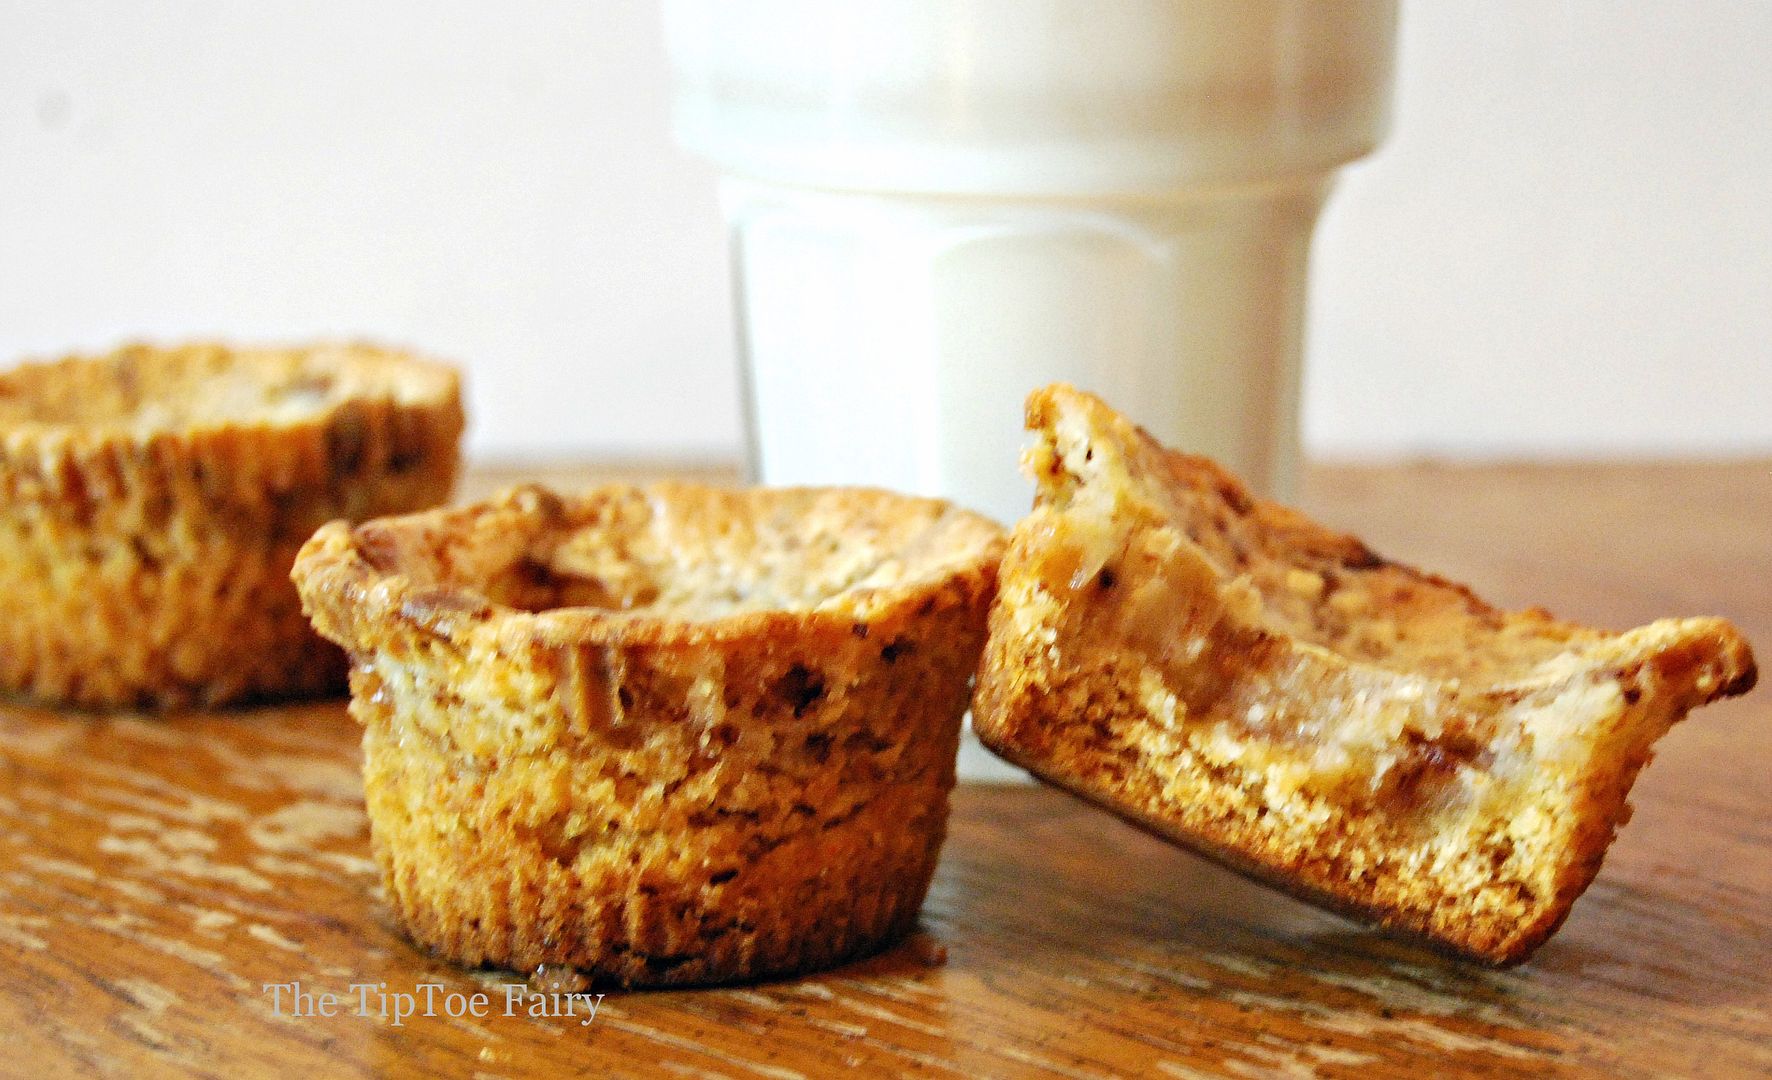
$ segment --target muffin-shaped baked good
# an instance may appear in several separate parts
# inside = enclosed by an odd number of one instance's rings
[[[974,719],[985,745],[1047,779],[1167,837],[1289,891],[1480,960],[1503,965],[1523,959],[1555,930],[1594,875],[1627,811],[1626,798],[1654,743],[1694,707],[1748,691],[1757,675],[1750,647],[1735,627],[1718,618],[1665,619],[1619,634],[1557,621],[1541,610],[1502,612],[1455,583],[1393,562],[1283,506],[1259,500],[1212,461],[1168,450],[1094,396],[1056,385],[1030,396],[1027,423],[1039,439],[1026,460],[1039,485],[1035,510],[1016,527],[1004,558]]]
[[[316,629],[352,653],[352,711],[364,726],[365,786],[374,847],[393,907],[413,939],[454,961],[526,970],[555,963],[628,986],[724,982],[819,968],[878,949],[914,924],[943,840],[960,724],[981,650],[1003,537],[992,522],[938,501],[865,490],[730,490],[668,484],[601,488],[574,499],[523,486],[480,505],[320,530],[297,558],[294,575]]]
[[[297,549],[325,521],[419,510],[446,500],[454,482],[463,420],[457,375],[447,367],[363,346],[268,350],[195,345],[176,348],[130,346],[106,356],[27,364],[0,375],[0,688],[51,703],[93,707],[216,705],[257,697],[307,694],[343,688],[344,656],[308,627],[288,575]]]

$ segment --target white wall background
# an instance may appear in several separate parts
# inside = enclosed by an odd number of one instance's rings
[[[373,336],[454,358],[471,370],[475,453],[506,458],[560,453],[724,458],[739,439],[722,242],[710,170],[672,149],[655,4],[621,0],[327,3],[280,0],[0,0],[0,360],[109,346],[124,338]],[[1735,453],[1772,452],[1772,3],[1758,0],[1620,5],[1609,0],[1405,0],[1398,114],[1391,144],[1348,174],[1321,227],[1315,273],[1305,422],[1310,448],[1330,455]]]

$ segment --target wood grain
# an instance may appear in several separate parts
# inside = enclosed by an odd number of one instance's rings
[[[394,933],[380,900],[360,806],[355,729],[339,702],[159,719],[73,716],[24,707],[0,708],[0,1074],[27,1076],[541,1075],[815,1077],[844,1072],[960,1076],[1765,1075],[1772,1072],[1772,750],[1772,693],[1705,711],[1674,732],[1636,790],[1638,814],[1563,932],[1525,967],[1504,974],[1472,968],[1378,937],[1231,876],[1054,792],[1029,786],[964,787],[920,935],[883,955],[824,975],[739,989],[607,995],[591,1023],[524,1016],[302,1018],[274,1014],[264,984],[293,981],[335,994],[364,981],[407,993],[424,982],[501,1001],[508,973],[463,973],[427,959]],[[1330,522],[1362,532],[1383,552],[1470,579],[1497,599],[1613,626],[1674,612],[1727,614],[1763,645],[1772,641],[1772,464],[1324,469],[1311,474],[1306,502]],[[473,492],[516,477],[483,470]],[[556,482],[587,482],[585,470],[551,470]]]

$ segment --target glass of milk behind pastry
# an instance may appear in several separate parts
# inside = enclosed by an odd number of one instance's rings
[[[666,37],[676,75],[675,127],[681,143],[723,169],[753,478],[769,484],[865,484],[948,497],[1011,523],[1028,509],[1031,487],[1017,472],[1023,397],[1034,387],[1063,380],[1100,393],[1168,443],[1219,458],[1261,490],[1287,495],[1295,468],[1302,317],[1311,232],[1338,167],[1374,149],[1387,126],[1396,24],[1396,0],[665,0]]]

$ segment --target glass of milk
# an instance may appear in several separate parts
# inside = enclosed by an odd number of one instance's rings
[[[1169,443],[1221,459],[1261,490],[1289,495],[1297,456],[1301,331],[1310,234],[1339,166],[1372,150],[1387,126],[1397,12],[1395,0],[665,0],[666,35],[676,74],[676,130],[684,145],[720,164],[730,232],[753,479],[772,484],[867,484],[946,496],[1012,523],[1029,506],[1029,485],[1017,473],[1023,395],[1059,379],[1096,391]]]
[[[1297,454],[1301,331],[1309,246],[1315,220],[1339,166],[1374,149],[1388,125],[1397,0],[665,0],[666,38],[676,76],[675,125],[679,141],[723,169],[753,479],[770,484],[866,484],[948,497],[1011,524],[1029,508],[1031,487],[1018,473],[1023,396],[1034,387],[1062,379],[1098,393],[1170,444],[1218,458],[1265,492],[1290,495]]]
[[[676,76],[675,126],[681,143],[720,165],[730,233],[752,478],[770,484],[867,484],[948,497],[1011,523],[1029,508],[1030,485],[1017,472],[1023,398],[1031,388],[1062,379],[1100,394],[1168,443],[1220,459],[1264,492],[1290,495],[1297,456],[1301,331],[1310,235],[1338,167],[1372,150],[1387,128],[1397,12],[1395,0],[665,0],[666,37]]]

